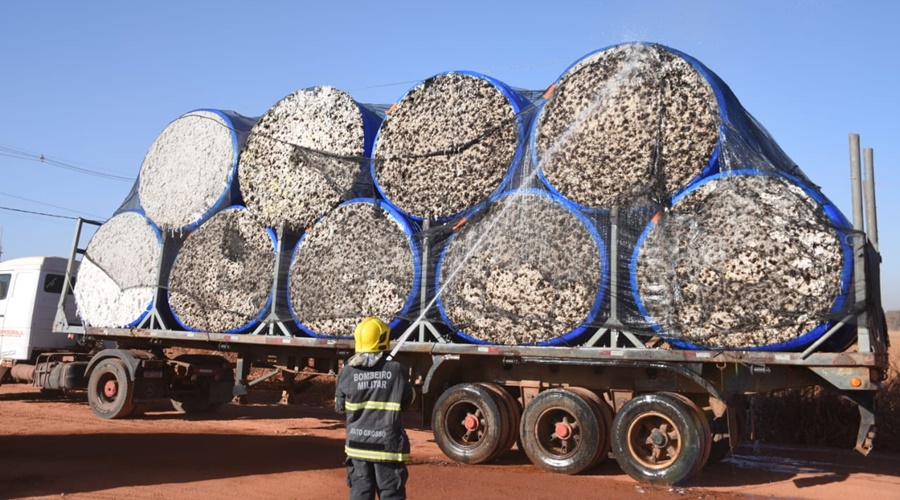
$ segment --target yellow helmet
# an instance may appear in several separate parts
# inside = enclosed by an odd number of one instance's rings
[[[389,344],[390,330],[388,326],[380,319],[376,317],[367,317],[357,325],[354,333],[355,343],[355,351],[358,353],[366,353],[379,352],[387,350]]]

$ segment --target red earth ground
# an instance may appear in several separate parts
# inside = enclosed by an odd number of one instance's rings
[[[282,405],[260,393],[244,405],[228,404],[214,414],[185,416],[161,405],[139,418],[103,421],[93,415],[82,392],[55,397],[23,384],[0,385],[0,498],[156,499],[165,498],[257,498],[338,499],[348,497],[342,468],[344,423],[330,408],[327,379],[306,393],[300,404]],[[849,450],[745,446],[724,462],[711,465],[685,486],[673,488],[644,486],[623,474],[613,459],[579,476],[560,476],[539,471],[517,448],[498,461],[475,466],[459,465],[443,456],[429,431],[423,428],[420,415],[410,413],[406,421],[413,448],[408,491],[410,498],[444,499],[489,498],[545,499],[608,498],[690,498],[723,499],[752,497],[837,499],[862,498],[900,498],[900,455],[875,451],[867,458]]]

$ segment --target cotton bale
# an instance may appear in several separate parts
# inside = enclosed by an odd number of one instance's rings
[[[157,290],[157,273],[161,252],[161,233],[143,214],[131,210],[116,215],[100,226],[90,240],[84,257],[80,265],[74,289],[74,297],[79,315],[86,324],[97,327],[130,327],[138,324],[152,307]]]
[[[255,125],[242,153],[238,169],[239,182],[244,202],[264,225],[299,230],[306,228],[346,199],[353,197],[351,193],[366,163],[363,158],[370,155],[372,142],[381,118],[373,111],[357,103],[346,93],[333,87],[323,86],[294,92],[276,103]]]
[[[372,172],[378,191],[401,210],[416,219],[447,219],[483,201],[509,180],[513,166],[521,156],[525,132],[520,113],[529,104],[523,96],[498,80],[474,72],[447,72],[428,78],[411,89],[394,105],[379,130],[376,140]]]
[[[847,222],[821,194],[787,176],[762,175],[751,171],[716,174],[677,197],[672,208],[649,225],[641,236],[632,259],[631,280],[636,302],[658,333],[680,347],[724,349],[776,350],[804,347],[813,342],[833,324],[833,315],[845,305],[852,268],[852,256],[846,238]]]
[[[606,287],[605,246],[592,224],[579,213],[562,202],[540,191],[525,189],[504,194],[470,215],[468,220],[449,240],[440,258],[437,283],[438,307],[445,320],[464,340],[495,344],[535,344],[556,345],[572,342],[586,330],[585,326],[595,321]]]
[[[147,215],[160,229],[168,231],[189,231],[218,211],[238,201],[239,194],[235,182],[239,150],[254,120],[231,112],[212,110],[197,110],[183,115],[169,124],[154,141],[143,160],[138,181],[138,191],[141,206]]]
[[[274,275],[275,235],[258,223],[247,210],[239,207],[231,207],[218,213],[202,224],[186,238],[173,264],[169,281],[169,303],[176,320],[184,329],[204,331],[241,332],[256,325],[269,304]]]
[[[568,68],[551,88],[551,92],[539,111],[531,135],[531,152],[541,177],[552,190],[584,207],[597,208],[665,201],[695,178],[710,172],[720,132],[720,105],[716,93],[699,64],[684,55],[660,45],[635,43],[620,45],[589,54]]]
[[[356,199],[346,202],[318,222],[303,235],[295,251],[290,268],[289,301],[295,323],[309,335],[330,337],[349,336],[360,321],[369,316],[376,316],[394,326],[407,310],[417,291],[420,268],[418,252],[412,236],[412,228],[399,212],[387,203],[363,199]]]

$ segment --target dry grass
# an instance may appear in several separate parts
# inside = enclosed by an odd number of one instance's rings
[[[778,391],[749,398],[749,416],[753,423],[744,427],[744,438],[765,442],[851,448],[855,445],[859,416],[856,406],[835,392],[819,388],[804,388]],[[876,395],[877,436],[875,440],[875,450],[900,452],[900,428],[894,424],[900,421],[900,341],[900,330],[892,330],[890,334],[892,347],[889,351],[890,364],[883,390]]]

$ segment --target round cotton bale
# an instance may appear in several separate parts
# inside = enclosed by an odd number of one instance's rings
[[[708,168],[719,139],[720,111],[716,93],[704,75],[684,56],[662,46],[653,44],[624,44],[589,54],[567,69],[554,85],[551,93],[539,111],[532,134],[532,155],[541,177],[551,189],[581,206],[599,208],[666,200]]]
[[[601,304],[605,287],[605,248],[598,233],[583,216],[542,192],[534,190],[521,190],[503,196],[485,206],[450,238],[438,264],[438,308],[445,320],[463,339],[479,343],[556,345],[571,342],[585,331],[585,325],[594,321]]]
[[[157,291],[157,270],[161,253],[161,236],[159,231],[146,217],[136,212],[122,212],[105,222],[91,238],[78,272],[74,292],[78,313],[84,322],[94,327],[131,327],[140,323],[151,308]]]
[[[370,156],[372,142],[381,119],[368,109],[359,105],[346,93],[333,87],[324,86],[297,91],[279,101],[255,125],[242,153],[238,169],[241,191],[245,204],[264,225],[277,228],[283,224],[290,229],[298,230],[308,227],[348,197],[365,163],[363,157]]]
[[[346,202],[318,222],[303,235],[292,258],[289,283],[289,301],[293,317],[300,328],[310,335],[332,337],[351,335],[358,322],[369,316],[376,316],[388,322],[393,327],[408,309],[418,288],[420,267],[415,242],[411,237],[412,229],[399,212],[386,203],[357,199]]]
[[[679,347],[754,350],[779,350],[803,347],[815,341],[830,326],[831,314],[841,308],[845,301],[852,271],[852,257],[844,235],[847,223],[821,194],[799,184],[796,179],[738,171],[729,175],[718,174],[693,187],[677,198],[671,210],[649,225],[640,238],[632,260],[632,285],[638,307],[659,333]]]
[[[244,331],[256,325],[265,312],[269,303],[274,276],[275,236],[255,220],[245,208],[231,207],[214,215],[186,238],[172,267],[169,283],[169,303],[176,320],[185,329],[198,331],[231,332]]]
[[[138,191],[141,205],[149,218],[162,230],[188,231],[213,214],[237,201],[238,193],[233,181],[236,172],[239,148],[253,121],[235,113],[212,110],[198,110],[186,114],[171,122],[154,141],[145,157],[140,170]]]
[[[511,168],[521,156],[521,141],[525,133],[519,113],[528,103],[522,96],[501,82],[484,75],[468,72],[448,72],[431,77],[411,89],[394,106],[380,128],[376,140],[372,174],[379,192],[401,210],[415,219],[447,219],[484,200],[510,178]]]

